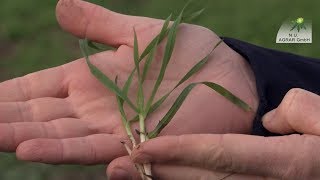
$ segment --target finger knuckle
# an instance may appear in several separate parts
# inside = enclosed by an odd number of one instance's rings
[[[219,142],[215,144],[210,144],[212,145],[208,146],[206,156],[203,156],[203,157],[202,161],[204,165],[203,166],[210,169],[221,170],[226,172],[230,172],[234,170],[235,169],[235,165],[232,160],[232,157],[226,152],[224,143],[224,139],[226,135],[221,135],[220,138]]]
[[[302,97],[303,99],[303,96],[304,98],[302,89],[296,88],[289,90],[283,99],[278,109],[277,110],[277,115],[284,120],[287,121],[290,126],[295,127],[297,124],[295,116],[299,109],[299,103]]]
[[[37,114],[42,114],[38,112],[41,110],[39,108],[35,102],[31,100],[30,100],[25,103],[25,110],[24,114],[22,110],[23,115],[22,118],[23,116],[23,121],[26,122],[35,122],[36,120]]]
[[[31,99],[32,96],[31,91],[31,81],[29,80],[30,78],[30,74],[16,79],[17,81],[18,86],[20,89],[22,96],[23,94],[23,99],[26,100]]]

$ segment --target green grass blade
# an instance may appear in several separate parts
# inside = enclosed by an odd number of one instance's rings
[[[197,18],[204,12],[205,8],[202,9],[191,14],[184,17],[183,16],[183,21],[186,22],[190,22],[196,19]]]
[[[224,97],[237,106],[242,109],[246,111],[250,111],[252,110],[250,106],[239,98],[223,87],[215,83],[209,82],[203,82],[201,83],[209,87]]]
[[[122,121],[124,125],[127,124],[127,118],[123,108],[123,105],[124,101],[120,96],[116,95],[117,102],[119,111],[120,111]],[[116,86],[117,84],[118,76],[116,76],[115,81]]]
[[[165,21],[163,26],[159,34],[151,41],[143,52],[140,57],[140,61],[146,57],[154,48],[154,46],[158,45],[166,36],[168,32],[168,28],[172,15],[170,15]]]
[[[150,109],[145,111],[145,115],[147,116],[147,115],[152,113],[161,106],[164,101],[168,98],[171,93],[168,93],[165,95],[157,101],[150,107]],[[139,116],[137,115],[129,121],[130,123],[137,122],[139,120]]]
[[[252,109],[246,103],[221,86],[215,83],[209,82],[202,82],[200,83],[193,83],[189,85],[183,90],[174,103],[167,113],[161,120],[154,130],[149,133],[148,136],[150,138],[154,138],[158,136],[158,135],[166,126],[172,119],[176,113],[182,105],[186,98],[194,87],[199,84],[201,84],[205,85],[209,87],[230,101],[234,104],[246,111],[250,111]]]
[[[140,69],[139,64],[140,60],[138,44],[137,35],[135,29],[134,30],[134,55],[135,69],[137,70],[138,78],[138,90],[137,103],[138,109],[141,113],[143,111],[144,105],[144,99],[142,83]]]
[[[155,57],[155,53],[157,49],[157,45],[156,44],[158,44],[158,41],[157,41],[155,45],[149,54],[146,60],[143,71],[142,76],[142,80],[141,78],[142,84],[143,84],[145,80],[151,64]]]
[[[88,41],[88,45],[89,47],[99,51],[100,50],[102,50],[91,41]]]
[[[128,122],[126,114],[124,110],[123,105],[124,101],[120,96],[116,95],[117,102],[118,106],[118,108],[120,112],[122,123],[123,125],[126,130],[127,134],[129,138],[135,147],[136,143],[136,142],[132,133],[131,129],[130,122]],[[118,76],[116,76],[115,81],[116,86],[117,84]]]
[[[220,40],[214,47],[207,56],[200,61],[193,67],[192,68],[179,82],[175,87],[174,89],[181,85],[182,84],[192,76],[196,73],[207,63],[210,56],[213,52],[223,41],[224,40]]]
[[[186,98],[187,96],[190,92],[196,85],[195,83],[193,84],[191,84],[185,88],[182,92],[178,97],[172,106],[166,114],[161,120],[154,130],[149,133],[148,136],[150,139],[153,138],[157,137],[159,133],[163,130],[172,119],[176,113],[179,109]]]
[[[147,106],[146,113],[148,114],[153,112],[162,105],[162,104],[169,96],[174,90],[186,81],[193,75],[199,71],[207,62],[211,53],[210,54],[205,57],[205,58],[200,61],[185,75],[173,89],[161,98],[155,103],[151,106],[152,107]]]
[[[155,45],[157,45],[157,43],[156,42],[159,36],[156,36],[148,45],[141,55],[140,57],[140,61],[142,61],[152,50]]]
[[[146,109],[146,114],[149,114],[153,112],[160,107],[162,103],[166,100],[173,91],[188,79],[193,75],[199,71],[207,62],[211,53],[224,41],[222,40],[220,40],[214,47],[211,52],[210,52],[208,56],[207,56],[194,66],[179,82],[170,92],[160,98],[156,103],[152,104],[152,106]],[[139,120],[139,116],[137,114],[135,117],[130,120],[130,122],[136,122]],[[168,22],[169,24],[168,18],[166,22]],[[145,75],[142,76],[145,77]]]
[[[123,91],[125,95],[128,95],[129,90],[131,83],[132,85],[133,78],[135,71],[132,71],[127,80],[123,88]]]
[[[148,71],[151,64],[154,59],[155,51],[156,53],[157,46],[166,36],[168,32],[168,28],[171,18],[172,15],[170,15],[165,21],[163,26],[160,32],[152,41],[147,47],[143,53],[142,54],[140,58],[141,61],[147,54],[149,54],[145,63],[145,64],[142,76],[142,83],[143,83],[146,77]]]
[[[120,96],[116,95],[118,107],[121,115],[122,122],[124,125],[128,123],[125,113],[123,107],[123,101]]]
[[[163,60],[163,67],[162,72],[159,73],[164,76],[166,68],[171,58],[175,44],[177,32],[178,26],[180,25],[182,18],[182,12],[174,23],[172,27],[169,31],[167,43],[165,49]]]
[[[137,112],[138,112],[138,110],[135,106],[130,100],[115,83],[111,80],[95,66],[90,62],[89,55],[88,42],[85,38],[85,40],[81,40],[79,41],[81,50],[85,58],[89,68],[92,74],[107,88],[119,96],[126,102],[127,102],[130,107]]]
[[[155,46],[159,44],[166,36],[168,32],[168,26],[172,16],[171,14],[165,21],[161,31],[148,45],[141,55],[139,61],[140,63],[155,47]],[[128,78],[124,86],[123,90],[125,95],[127,95],[132,82],[133,77],[136,70],[136,68],[134,68]],[[142,72],[145,74],[146,74],[146,72]],[[143,79],[145,79],[144,77]]]
[[[176,20],[170,29],[167,29],[168,26],[172,15],[171,15],[167,18],[161,31],[159,35],[153,39],[141,56],[140,59],[141,60],[150,52],[153,46],[157,44],[156,41],[159,36],[159,43],[165,38],[168,33],[169,33],[168,40],[169,41],[170,32],[171,33],[173,33],[173,29],[177,30],[178,25],[183,21],[182,16],[183,18],[183,13],[184,11],[187,7],[193,0],[189,0]],[[153,100],[155,95],[155,93],[153,92],[150,98],[147,103],[146,108],[146,114],[154,112],[167,98],[173,90],[184,82],[187,78],[187,74],[184,78],[185,80],[181,80],[172,91],[168,93],[151,106]],[[139,120],[139,116],[137,115],[128,122],[135,122]],[[154,89],[152,90],[156,92],[157,91],[157,87],[156,86],[160,86],[161,82],[159,84],[159,78],[158,78]],[[163,62],[163,64],[160,72],[164,69],[166,69],[167,63],[163,69],[164,63]],[[201,13],[200,11],[193,13],[195,17],[196,13],[201,14]],[[220,41],[214,48],[212,51],[221,43]],[[195,66],[195,68],[191,71],[195,71],[194,73],[197,71]],[[169,49],[167,45],[165,50]],[[189,73],[191,77],[192,73],[192,72]],[[170,58],[172,53],[171,51]],[[175,42],[174,40],[173,45]],[[168,46],[168,42],[167,41],[167,44]],[[201,68],[201,65],[197,65],[200,66]],[[162,78],[160,77],[163,80],[163,76]],[[170,34],[172,35],[174,35],[174,34]]]
[[[172,14],[170,14],[165,21],[161,31],[160,30],[159,39],[159,43],[165,38],[169,30],[168,28],[170,21],[172,17]]]
[[[134,51],[134,55],[135,69],[136,69],[138,73],[138,77],[140,77],[140,74],[139,61],[140,63],[139,58],[139,51],[138,44],[137,35],[135,29],[133,29],[134,31],[134,49],[133,47]]]
[[[169,93],[168,93],[161,98],[157,101],[155,101],[157,102],[153,104],[147,112],[148,112],[148,114],[152,113],[161,106],[164,101],[168,98],[171,93],[170,91]]]
[[[159,75],[155,84],[153,90],[149,99],[147,103],[147,109],[149,109],[149,108],[153,102],[155,96],[162,81],[164,77],[167,66],[171,58],[171,54],[172,55],[175,43],[177,31],[178,27],[181,22],[183,14],[183,10],[173,24],[170,30],[169,31],[168,37],[165,49],[164,56],[162,62],[162,67],[161,67]]]
[[[154,112],[168,97],[174,90],[186,81],[192,76],[196,73],[207,63],[210,56],[213,52],[223,41],[224,40],[220,40],[213,48],[209,54],[204,58],[200,61],[187,72],[187,73],[179,82],[172,90],[161,98],[155,103],[150,107],[147,106],[146,109],[146,114],[148,114]]]
[[[131,123],[138,122],[139,120],[139,115],[136,115],[135,117],[128,121]]]
[[[143,113],[144,109],[144,97],[143,92],[142,85],[139,85],[138,94],[137,101],[137,105],[140,113]]]

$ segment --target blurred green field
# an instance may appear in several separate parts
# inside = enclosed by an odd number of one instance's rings
[[[199,24],[208,27],[221,36],[233,37],[259,45],[266,47],[294,53],[307,56],[320,58],[320,24],[318,12],[318,7],[320,7],[320,1],[312,0],[299,1],[297,0],[270,0],[266,1],[256,0],[237,1],[231,0],[210,1],[206,0],[198,3],[198,7],[206,7],[206,11],[196,24]],[[55,7],[56,1],[50,0],[46,1],[30,0],[26,1],[16,0],[2,0],[0,7],[0,82],[5,80],[39,70],[63,64],[80,57],[77,38],[71,36],[63,32],[59,27],[55,19]],[[31,163],[26,163],[15,160],[14,155],[4,154],[0,154],[0,180],[13,180],[17,179],[32,180],[44,180],[67,179],[104,179],[104,166],[82,167],[84,166],[54,166]],[[178,12],[186,1],[184,0],[124,0],[96,0],[95,2],[103,5],[113,10],[128,14],[154,17],[157,18],[165,18],[172,12]],[[275,40],[276,34],[282,22],[290,18],[296,18],[300,16],[313,21],[313,44],[286,45],[280,44],[275,44]]]

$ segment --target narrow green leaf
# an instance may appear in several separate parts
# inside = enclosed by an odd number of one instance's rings
[[[162,43],[161,42],[167,35],[169,31],[168,27],[171,19],[172,18],[172,14],[169,15],[169,16],[165,21],[161,31],[160,32],[158,36],[159,36],[159,38],[158,43]]]
[[[161,31],[148,45],[141,55],[139,61],[140,63],[155,47],[155,46],[159,44],[166,36],[168,32],[168,26],[172,15],[170,15],[165,21]],[[123,89],[125,95],[127,95],[132,82],[133,77],[136,70],[136,68],[134,68],[131,73],[126,82]],[[143,73],[146,74],[146,72]]]
[[[136,142],[132,133],[131,129],[130,122],[128,122],[126,114],[123,107],[123,103],[124,101],[120,96],[116,95],[117,102],[118,106],[118,108],[120,112],[122,123],[126,131],[129,138],[133,144],[135,146],[136,146]],[[118,76],[116,76],[115,81],[116,86],[117,84]]]
[[[173,117],[179,109],[186,98],[190,91],[197,85],[193,83],[186,87],[178,97],[172,106],[166,114],[161,120],[154,130],[150,132],[149,132],[148,136],[150,139],[153,138],[157,137],[158,135],[172,119]]]
[[[153,89],[150,97],[147,103],[146,107],[149,108],[153,102],[155,96],[157,92],[164,77],[167,66],[171,58],[173,51],[175,43],[177,31],[178,27],[181,22],[184,10],[182,10],[182,11],[178,17],[173,24],[169,32],[165,49],[164,56],[162,62],[162,64],[159,75]]]
[[[122,98],[120,96],[116,95],[117,102],[119,111],[120,111],[122,121],[124,125],[127,124],[127,118],[123,108],[123,102],[124,102]],[[118,76],[116,76],[115,81],[116,86],[117,84]]]
[[[205,85],[209,87],[230,101],[234,104],[246,111],[250,111],[252,109],[246,103],[234,95],[223,87],[215,83],[209,82],[202,82],[200,83],[193,83],[189,85],[183,90],[174,103],[167,113],[161,120],[154,130],[148,134],[149,139],[150,138],[154,138],[158,136],[158,135],[166,126],[172,119],[176,113],[182,105],[186,98],[194,87],[199,84],[201,84]]]
[[[122,107],[123,109],[124,100],[120,97],[117,95],[116,96],[118,99],[119,97],[119,101],[117,98],[117,100]],[[117,86],[118,76],[116,76],[115,81],[115,82]],[[127,119],[126,118],[126,120],[127,120]]]
[[[138,110],[130,100],[115,83],[111,80],[95,66],[90,62],[89,55],[88,42],[85,38],[85,40],[81,40],[79,41],[81,50],[85,58],[91,72],[103,85],[113,92],[119,96],[126,102],[127,102],[130,107],[137,112],[138,112]]]
[[[227,99],[231,102],[236,105],[240,108],[248,112],[249,111],[253,110],[252,109],[249,105],[233,94],[229,91],[223,87],[215,83],[209,82],[203,82],[201,83],[209,87]]]
[[[142,84],[143,84],[145,80],[151,64],[155,57],[155,53],[157,49],[157,48],[156,44],[158,44],[158,41],[157,41],[155,45],[149,54],[146,60],[143,71],[142,76]]]
[[[220,40],[213,48],[207,56],[200,61],[187,72],[187,73],[179,82],[173,89],[161,98],[154,104],[151,107],[147,106],[146,109],[146,114],[148,114],[154,112],[168,97],[174,90],[186,81],[192,76],[196,73],[207,63],[210,56],[213,52],[223,41],[224,40]]]
[[[125,95],[128,95],[129,89],[132,82],[135,71],[132,71],[127,80],[123,88],[123,91]]]
[[[196,19],[197,18],[204,12],[205,8],[202,9],[191,14],[184,17],[183,16],[183,21],[186,22],[190,22]]]
[[[139,111],[142,112],[144,107],[144,99],[142,83],[140,71],[139,62],[140,62],[139,57],[140,59],[139,52],[137,36],[135,29],[134,30],[134,55],[135,69],[137,70],[138,78],[138,90],[137,103]]]
[[[157,101],[155,101],[157,102],[153,104],[148,111],[145,112],[148,112],[148,114],[152,113],[161,106],[164,101],[168,98],[172,91],[168,93],[161,98]]]
[[[128,122],[132,123],[140,121],[139,120],[139,116],[137,115]]]
[[[154,48],[154,46],[158,45],[166,36],[168,32],[168,28],[172,15],[170,15],[165,21],[161,31],[160,32],[148,45],[141,55],[140,57],[140,61],[146,57]]]
[[[150,107],[146,107],[146,114],[149,114],[153,112],[158,108],[159,108],[162,103],[166,100],[173,91],[188,79],[194,74],[200,70],[206,63],[210,55],[223,41],[224,40],[220,40],[215,46],[207,57],[206,57],[193,67],[180,81],[172,90],[161,98],[155,103]],[[170,21],[171,15],[167,18],[166,22],[161,32],[164,32],[165,27],[167,27]],[[132,122],[130,123],[136,122],[139,120],[139,116],[137,115],[128,122]],[[150,50],[152,45],[156,44],[155,42],[157,37],[159,37],[158,35],[148,46],[148,50],[149,48]],[[160,33],[160,34],[165,35],[159,39],[161,39],[165,37],[166,33]],[[201,10],[197,12],[200,16],[201,12]],[[145,77],[145,73],[143,73],[143,77]],[[148,53],[143,53],[143,54],[147,54]],[[188,2],[190,3],[192,0]],[[196,11],[194,14],[194,16],[196,12],[197,13]],[[149,52],[151,50],[147,51]],[[142,59],[145,57],[141,58]]]
[[[139,87],[137,99],[137,103],[140,114],[141,113],[144,111],[144,99],[143,90],[141,85],[139,85]]]
[[[207,63],[210,56],[213,52],[223,41],[222,38],[213,48],[207,56],[200,61],[193,67],[192,68],[179,82],[175,87],[174,89],[181,85],[182,84],[192,76],[196,73]]]
[[[88,41],[88,46],[96,50],[102,50],[100,48],[95,45],[92,41]]]
[[[169,96],[174,90],[182,84],[193,75],[199,71],[207,62],[209,58],[209,57],[214,51],[223,41],[222,38],[214,47],[208,55],[200,61],[186,74],[172,90],[162,97],[155,103],[150,107],[146,107],[146,115],[153,113],[156,109],[160,107],[162,104]],[[129,121],[131,122],[137,122],[139,119],[138,115],[136,116]]]
[[[137,35],[135,29],[133,29],[134,31],[134,49],[133,47],[134,51],[134,57],[135,67],[138,73],[139,78],[140,77],[140,73],[139,62],[139,53],[138,48],[139,50],[138,45]]]
[[[175,44],[177,32],[178,26],[180,25],[182,18],[182,14],[183,16],[182,12],[174,23],[172,27],[169,31],[167,43],[165,49],[163,60],[163,71],[159,74],[164,75],[166,68],[171,58]]]
[[[156,36],[148,45],[141,55],[140,57],[140,61],[141,61],[148,55],[155,45],[157,45],[156,42],[159,36]]]

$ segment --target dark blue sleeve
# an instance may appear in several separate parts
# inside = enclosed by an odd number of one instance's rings
[[[275,108],[280,104],[283,98],[288,91],[293,88],[301,88],[319,95],[320,93],[320,59],[315,59],[269,49],[260,47],[231,38],[223,38],[226,44],[243,56],[249,63],[255,75],[257,90],[260,100],[258,109],[253,126],[252,134],[264,136],[272,136],[277,134],[271,133],[264,128],[261,120],[263,115]]]

